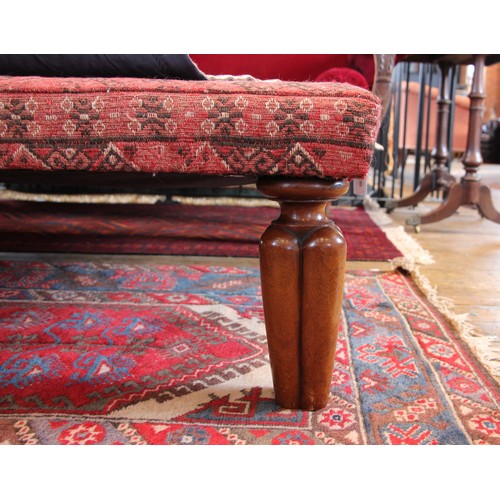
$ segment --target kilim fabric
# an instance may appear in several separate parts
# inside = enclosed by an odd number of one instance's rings
[[[61,78],[0,76],[0,169],[31,169],[49,171],[69,170],[111,172],[119,171],[132,172],[243,175],[276,175],[346,179],[364,177],[368,171],[379,126],[381,107],[378,99],[372,92],[347,84],[335,83],[264,81],[189,81],[130,78]]]
[[[219,206],[198,206],[169,203],[150,205],[126,205],[0,201],[0,251],[101,253],[126,254],[193,255],[241,257],[259,257],[258,241],[267,227],[279,214],[279,209],[271,207]],[[362,208],[330,207],[329,215],[345,233],[348,260],[381,261],[402,257],[401,253]]]
[[[274,403],[257,267],[148,266],[67,262],[52,263],[11,261],[0,263],[0,442],[7,444],[115,444],[242,445],[246,444],[307,445],[344,444],[500,444],[500,390],[443,316],[425,299],[411,280],[402,272],[358,271],[347,273],[341,325],[331,389],[331,399],[326,408],[315,412],[282,410]]]

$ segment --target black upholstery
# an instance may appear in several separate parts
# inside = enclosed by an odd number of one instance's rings
[[[0,54],[0,74],[16,76],[81,77],[126,77],[161,78],[191,80],[201,80],[206,79],[204,75],[193,62],[187,54],[163,54],[159,55],[125,54],[100,55],[90,54],[17,55],[13,54]]]

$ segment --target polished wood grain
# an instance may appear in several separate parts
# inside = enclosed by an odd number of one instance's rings
[[[289,409],[317,410],[322,408],[328,403],[342,299],[346,253],[346,244],[340,229],[326,216],[326,207],[330,201],[343,195],[348,190],[348,183],[344,181],[298,180],[273,178],[263,178],[258,181],[257,186],[262,193],[280,204],[281,214],[262,235],[260,243],[260,265],[265,321],[276,400],[281,407]]]

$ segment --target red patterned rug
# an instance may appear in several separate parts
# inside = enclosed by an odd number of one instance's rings
[[[270,222],[278,216],[279,209],[270,207],[218,206],[201,206],[176,204],[132,205],[62,203],[48,203],[17,201],[0,201],[0,251],[132,254],[189,255],[242,257],[258,257],[258,240]],[[332,207],[329,214],[344,232],[348,246],[348,260],[372,261],[385,261],[403,256],[363,209]]]
[[[331,400],[324,410],[312,412],[282,410],[274,403],[267,352],[257,267],[151,266],[60,262],[56,263],[0,261],[0,442],[7,444],[392,444],[500,444],[500,388],[448,322],[422,294],[410,278],[401,272],[363,271],[348,272],[336,363],[331,386]]]

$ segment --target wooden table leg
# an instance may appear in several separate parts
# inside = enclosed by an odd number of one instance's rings
[[[464,204],[469,205],[475,205],[482,216],[494,222],[500,223],[500,213],[494,208],[491,195],[490,189],[481,183],[478,173],[479,166],[482,164],[483,160],[480,149],[482,123],[483,119],[485,94],[484,89],[484,68],[486,55],[475,55],[475,68],[471,92],[469,97],[471,102],[470,106],[469,125],[466,150],[462,160],[465,170],[465,174],[460,182],[464,192]]]
[[[446,218],[454,214],[459,207],[463,204],[463,195],[460,184],[456,183],[451,186],[443,203],[437,208],[429,212],[422,216],[418,214],[414,215],[407,220],[406,223],[417,228],[422,224],[437,222]]]
[[[482,216],[496,223],[500,223],[500,213],[494,208],[491,191],[487,185],[481,185],[480,187],[478,208],[481,215]]]
[[[477,208],[481,216],[500,224],[500,214],[493,205],[490,189],[480,182],[478,170],[483,161],[480,149],[481,132],[485,97],[483,80],[484,76],[485,55],[475,55],[474,73],[470,95],[470,105],[468,131],[466,149],[462,159],[465,172],[459,183],[452,183],[447,196],[443,203],[436,209],[427,214],[421,216],[417,215],[407,220],[407,224],[417,227],[421,224],[437,222],[453,215],[460,206],[469,206]]]
[[[436,191],[442,191],[446,192],[456,181],[454,177],[449,174],[446,164],[449,154],[447,143],[448,131],[448,125],[451,102],[449,92],[449,75],[450,65],[445,63],[440,63],[439,65],[441,76],[440,88],[437,103],[436,147],[433,153],[434,165],[430,172],[424,176],[417,190],[411,195],[405,198],[398,200],[391,200],[386,203],[386,208],[388,213],[392,212],[395,208],[404,207],[415,206],[426,198],[429,193]]]
[[[278,201],[281,207],[281,214],[262,235],[260,243],[260,259],[262,290],[266,328],[276,400],[281,407],[289,409],[317,410],[323,408],[329,400],[331,382],[343,292],[346,246],[344,238],[339,228],[325,214],[330,200],[340,197],[348,191],[348,182],[342,181],[284,179],[280,178],[261,178],[257,184],[258,189],[267,196]]]

